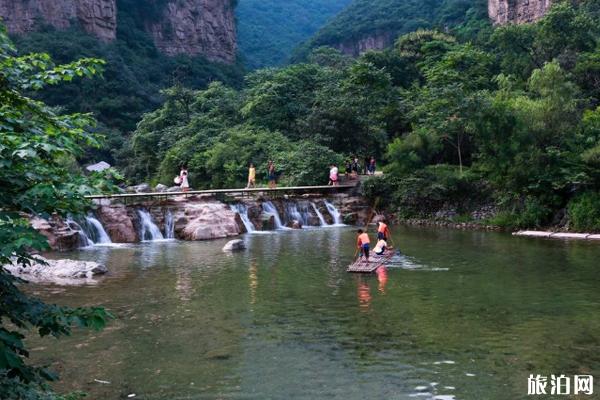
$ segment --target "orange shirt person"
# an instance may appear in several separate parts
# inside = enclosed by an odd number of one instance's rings
[[[361,229],[360,229],[356,232],[358,232],[357,242],[357,246],[360,250],[361,254],[360,252],[359,258],[360,257],[364,255],[367,263],[369,262],[370,240],[368,234],[366,233]]]
[[[380,221],[379,223],[377,236],[378,240],[383,240],[387,241],[390,236],[390,232],[388,226],[385,222],[386,221]]]

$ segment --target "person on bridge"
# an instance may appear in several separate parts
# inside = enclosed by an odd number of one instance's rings
[[[253,163],[250,163],[249,168],[248,176],[247,189],[256,187],[256,169]]]
[[[271,189],[275,189],[277,184],[277,174],[274,162],[270,160],[268,163],[268,187]]]
[[[363,256],[364,255],[367,264],[369,262],[370,240],[368,234],[361,229],[358,229],[357,245],[359,252],[360,250],[359,257],[359,258]]]
[[[184,165],[181,168],[179,177],[180,179],[180,187],[183,192],[185,192],[189,191],[189,187],[188,172],[187,167],[188,166]]]
[[[384,222],[386,221],[384,220],[378,222],[378,229],[377,236],[378,240],[383,240],[387,241],[391,236],[388,225]]]
[[[352,179],[357,179],[360,171],[360,166],[359,161],[357,157],[355,157],[353,161],[351,166],[352,174]]]
[[[371,157],[367,168],[369,176],[370,175],[374,175],[376,170],[376,162],[374,157]]]
[[[338,167],[334,164],[332,164],[331,167],[329,177],[329,184],[327,185],[337,186],[339,183],[339,171]]]

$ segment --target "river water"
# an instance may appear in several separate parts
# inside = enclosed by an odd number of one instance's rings
[[[527,398],[527,379],[530,374],[592,374],[600,381],[600,244],[515,238],[505,234],[409,228],[396,229],[394,238],[404,254],[395,266],[368,277],[345,273],[354,252],[354,231],[348,227],[245,235],[248,251],[226,255],[220,250],[226,241],[202,242],[158,242],[112,248],[100,247],[71,254],[67,257],[101,261],[112,271],[95,286],[77,287],[33,286],[34,292],[46,300],[67,305],[103,305],[118,317],[102,332],[79,332],[67,339],[31,339],[34,361],[48,365],[60,373],[63,381],[56,386],[61,391],[84,390],[93,399],[120,399],[135,394],[135,399],[492,399],[507,400]]]

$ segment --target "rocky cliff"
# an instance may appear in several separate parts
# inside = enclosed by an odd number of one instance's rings
[[[187,54],[195,55],[202,54],[210,60],[230,63],[234,61],[236,53],[236,37],[234,8],[231,0],[177,0],[168,2],[165,8],[161,19],[148,25],[148,29],[152,36],[157,47],[166,54],[170,55]]]
[[[148,33],[153,39],[158,49],[168,55],[186,54],[191,55],[202,55],[212,61],[230,63],[234,62],[236,54],[236,32],[233,0],[140,0],[133,8],[140,8],[135,14],[147,20],[141,21]],[[117,0],[0,0],[0,15],[9,32],[15,34],[23,34],[34,30],[41,24],[51,25],[57,29],[67,29],[75,22],[80,24],[84,30],[105,42],[115,40],[117,32]],[[160,7],[158,17],[144,17],[145,6],[155,8]]]
[[[0,0],[0,15],[9,32],[20,34],[34,30],[39,21],[59,29],[67,29],[75,21],[79,21],[84,30],[104,41],[110,41],[116,38],[117,14],[116,0]]]
[[[335,45],[333,46],[345,54],[356,57],[370,50],[382,50],[392,45],[396,36],[391,32],[384,32],[382,33],[376,33],[368,35],[356,40],[349,40]]]
[[[551,0],[488,0],[488,12],[490,17],[494,24],[501,25],[512,23],[528,23],[533,22],[543,17],[551,5]]]

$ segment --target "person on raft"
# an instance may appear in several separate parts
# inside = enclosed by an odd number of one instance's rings
[[[357,246],[360,252],[359,255],[359,259],[364,255],[367,264],[369,262],[370,240],[368,234],[363,231],[362,229],[358,229]]]
[[[385,222],[384,220],[383,220],[378,223],[378,229],[377,236],[378,240],[382,240],[386,241],[391,237],[390,232],[388,226]]]
[[[373,251],[377,255],[382,255],[385,253],[387,246],[387,242],[383,239],[379,239]]]

